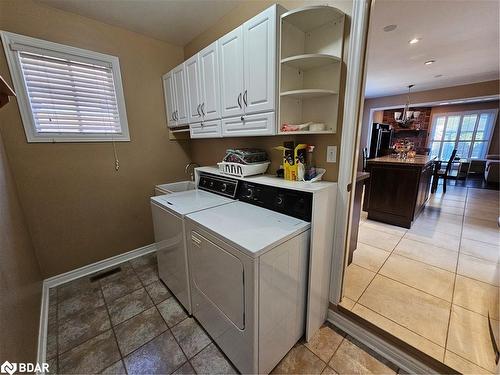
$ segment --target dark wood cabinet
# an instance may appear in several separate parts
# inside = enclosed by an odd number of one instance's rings
[[[426,204],[429,194],[434,162],[432,158],[424,156],[418,156],[413,159],[402,160],[391,157],[384,157],[367,160],[367,171],[371,175],[365,191],[365,199],[364,206],[369,219],[380,221],[399,226],[410,228],[412,224]]]

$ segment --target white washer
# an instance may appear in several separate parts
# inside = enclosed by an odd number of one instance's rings
[[[189,281],[189,271],[186,248],[184,218],[186,214],[234,202],[232,199],[201,190],[188,191],[153,197],[151,197],[151,206],[153,218],[155,239],[157,247],[158,270],[160,279],[164,281],[167,286],[190,314],[192,310]]]
[[[269,373],[305,332],[305,321],[310,227],[310,223],[296,218],[243,202],[237,202],[186,215],[186,239],[191,271],[191,289],[194,315],[241,373]],[[275,192],[264,193],[265,187],[257,187],[255,191],[265,197],[276,196]],[[253,192],[245,197],[249,199],[255,196]]]

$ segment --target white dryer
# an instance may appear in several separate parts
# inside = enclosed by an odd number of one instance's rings
[[[197,189],[188,191],[158,196],[151,198],[151,205],[154,227],[155,240],[157,247],[157,255],[159,276],[188,312],[190,315],[192,310],[191,306],[190,283],[189,271],[186,246],[184,218],[187,214],[234,202],[233,198],[237,185],[236,181],[226,179],[222,177],[214,176],[205,181],[206,184],[218,187],[225,186],[223,196]]]
[[[305,321],[310,229],[310,196],[306,193],[260,185],[254,185],[244,182],[235,197],[241,201],[186,215],[186,238],[191,270],[191,289],[194,315],[241,373],[269,373],[305,332]]]

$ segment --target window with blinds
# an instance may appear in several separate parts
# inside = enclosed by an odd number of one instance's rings
[[[8,33],[2,33],[2,38],[18,99],[28,140],[33,142],[129,140],[124,100],[118,60],[116,57]]]

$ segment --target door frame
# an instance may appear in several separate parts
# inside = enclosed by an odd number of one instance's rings
[[[356,321],[349,317],[347,313],[337,306],[341,299],[344,273],[346,267],[348,242],[351,229],[349,224],[352,218],[353,204],[353,194],[355,190],[357,167],[361,137],[364,102],[364,91],[366,79],[366,54],[368,47],[368,29],[370,12],[376,0],[353,0],[353,5],[347,71],[346,91],[342,132],[337,196],[336,201],[334,238],[332,262],[331,266],[328,320],[353,337],[357,339],[379,354],[391,361],[402,369],[410,373],[436,373],[434,369],[416,357],[409,354],[402,345],[394,346],[382,333],[374,334],[363,318]]]
[[[351,192],[355,190],[355,185],[358,159],[358,155],[364,99],[364,93],[366,70],[366,55],[368,48],[368,29],[370,10],[373,5],[372,0],[354,0],[353,5],[347,68],[346,89],[344,104],[340,154],[339,158],[340,162],[339,166],[338,187],[336,202],[334,239],[330,283],[330,302],[336,305],[340,302],[343,283],[343,278],[346,260],[347,240],[350,236],[350,227],[348,223],[351,218],[353,202],[351,198]]]

